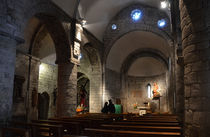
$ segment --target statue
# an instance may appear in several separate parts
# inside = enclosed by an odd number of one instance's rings
[[[80,92],[79,90],[80,100],[80,106],[83,105],[85,107],[86,106],[85,101],[87,93],[86,89],[85,89],[87,82],[88,84],[88,79],[84,85],[81,85]]]
[[[153,99],[158,99],[160,96],[160,92],[158,91],[159,87],[158,87],[157,83],[154,83],[153,94]]]

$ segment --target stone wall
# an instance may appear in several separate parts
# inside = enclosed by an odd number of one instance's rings
[[[43,63],[42,62],[39,68],[39,79],[38,92],[40,93],[47,92],[49,94],[50,98],[50,102],[49,106],[48,117],[54,117],[56,113],[56,105],[54,103],[54,95],[53,93],[54,91],[57,87],[57,76],[58,70],[56,65],[51,65]]]
[[[23,77],[25,80],[23,84],[22,90],[22,94],[23,100],[22,100],[18,102],[14,102],[13,105],[13,117],[18,118],[26,118],[26,102],[27,96],[26,98],[27,92],[28,76],[29,57],[19,53],[17,53],[16,58],[15,75]]]
[[[144,107],[144,102],[149,102],[154,112],[159,112],[159,101],[150,99],[148,97],[147,85],[149,84],[151,85],[151,89],[152,91],[154,87],[154,83],[158,83],[157,84],[159,88],[159,91],[162,97],[161,96],[160,105],[161,103],[160,111],[161,113],[170,111],[169,110],[168,107],[168,89],[166,81],[166,76],[165,74],[161,74],[163,75],[148,77],[138,77],[128,76],[126,82],[127,85],[127,89],[123,89],[123,90],[127,90],[127,94],[125,96],[127,99],[127,104],[123,104],[123,106],[127,106],[125,110],[128,112],[134,112],[138,113],[138,110],[134,110],[133,106],[136,102],[138,105],[139,106]]]
[[[153,90],[153,84],[156,82],[158,84],[161,94],[164,97],[161,97],[161,112],[169,112],[168,91],[168,79],[166,74],[158,75],[160,76],[144,77],[138,77],[130,76],[123,78],[121,78],[120,74],[107,68],[106,70],[105,87],[105,91],[103,95],[104,101],[105,102],[109,100],[110,99],[112,99],[115,104],[116,99],[120,99],[123,105],[123,108],[124,112],[137,112],[139,111],[133,109],[133,104],[136,103],[140,106],[144,106],[143,102],[150,102],[153,104],[152,105],[156,106],[155,112],[158,112],[158,101],[154,100],[148,99],[147,92],[147,84],[151,83],[151,87]]]
[[[88,52],[84,50],[82,52],[83,57],[81,58],[79,67],[78,68],[78,72],[80,72],[86,75],[90,81],[90,88],[89,105],[89,111],[93,113],[97,113],[101,112],[102,104],[102,77],[101,68],[100,59],[98,56],[97,50],[94,48],[89,47],[87,48]]]
[[[120,74],[114,71],[107,68],[106,67],[105,76],[105,88],[104,97],[104,101],[108,101],[110,99],[114,100],[112,101],[115,102],[115,99],[120,97],[120,95],[122,99],[122,94],[120,94],[121,92],[120,93],[121,89],[121,78]]]
[[[13,39],[0,35],[0,121],[4,120],[4,121],[10,118],[12,113],[12,105],[13,89],[13,85],[15,66],[16,45],[16,41]]]
[[[209,18],[209,8],[210,4],[208,0],[180,0],[180,8],[181,14],[180,12],[182,35],[182,41],[184,61],[184,73],[185,95],[185,137],[206,137],[210,135],[210,129],[209,131],[210,123],[210,117],[209,119],[210,111],[209,103],[210,99],[209,93],[210,83],[210,76],[209,78],[210,72],[209,64],[210,58],[209,60],[210,50],[210,44],[208,32],[209,25],[207,21]]]
[[[23,77],[25,80],[23,84],[22,91],[22,97],[23,99],[17,102],[14,102],[13,107],[13,118],[18,119],[24,120],[28,119],[38,119],[37,106],[32,107],[32,90],[34,90],[38,91],[38,82],[39,70],[40,60],[34,57],[31,57],[31,61],[30,62],[30,57],[21,53],[18,53],[16,57],[15,75]],[[29,71],[29,66],[30,68],[30,74]],[[30,78],[30,80],[27,79]]]

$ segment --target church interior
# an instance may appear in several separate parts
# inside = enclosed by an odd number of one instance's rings
[[[0,122],[0,137],[111,137],[210,137],[210,107],[208,103],[210,96],[207,91],[210,87],[210,0],[205,0],[0,0]]]

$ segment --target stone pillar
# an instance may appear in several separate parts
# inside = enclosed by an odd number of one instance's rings
[[[181,22],[182,36],[182,40],[184,60],[184,73],[185,95],[185,137],[209,137],[210,135],[210,92],[210,48],[208,32],[207,19],[206,17],[210,15],[207,11],[208,7],[207,7],[209,3],[208,0],[180,0]]]
[[[101,110],[103,106],[102,107],[103,95],[101,87],[102,84],[100,83],[102,82],[101,73],[97,72],[97,70],[95,70],[95,74],[93,74],[94,72],[91,74],[90,81],[90,90],[89,105],[89,109],[90,107],[89,111],[92,113],[101,113]]]
[[[0,124],[2,120],[2,122],[5,122],[11,117],[12,113],[13,94],[14,72],[15,70],[16,46],[16,44],[17,44],[15,39],[11,38],[8,36],[4,36],[0,34]]]
[[[32,58],[31,61],[31,66],[30,70],[31,68],[30,72],[31,71],[29,75],[30,75],[30,84],[29,88],[30,86],[29,90],[27,104],[28,104],[27,109],[28,109],[27,112],[28,110],[27,115],[28,121],[33,120],[37,120],[38,118],[38,111],[37,106],[33,107],[32,105],[32,101],[35,101],[35,98],[33,98],[32,92],[34,89],[38,91],[39,74],[39,72],[40,60],[36,59],[37,58]]]
[[[183,57],[178,57],[177,63],[176,66],[176,115],[177,113],[181,121],[185,120],[183,119],[184,115],[184,68]]]
[[[58,92],[57,109],[57,115],[58,117],[67,116],[71,116],[75,114],[76,114],[77,96],[77,67],[75,64],[69,63],[58,63]]]

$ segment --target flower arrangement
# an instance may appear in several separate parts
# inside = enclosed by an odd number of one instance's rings
[[[137,103],[136,103],[133,105],[135,110],[136,108],[137,110]]]
[[[77,108],[76,107],[76,112],[79,113],[83,111],[84,109],[83,105],[80,106],[79,104]]]

